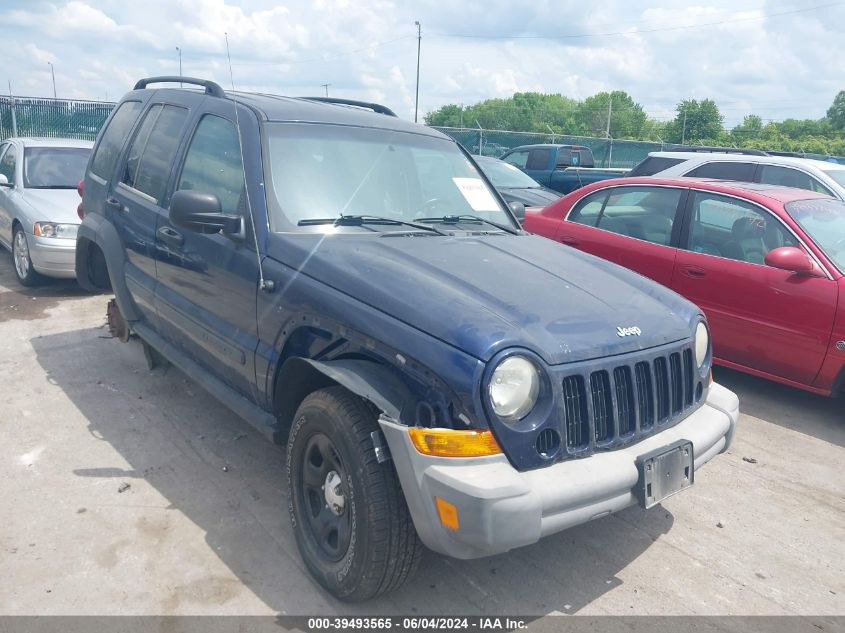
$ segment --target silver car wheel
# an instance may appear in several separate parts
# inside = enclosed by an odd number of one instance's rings
[[[19,229],[15,234],[13,249],[13,256],[15,267],[17,274],[20,279],[25,279],[29,273],[30,265],[30,258],[28,246],[24,232]]]

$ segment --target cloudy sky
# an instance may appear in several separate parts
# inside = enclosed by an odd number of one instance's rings
[[[466,0],[448,3],[443,0],[390,1],[386,0],[0,0],[0,50],[5,76],[17,96],[51,96],[50,61],[54,64],[58,97],[117,100],[139,77],[177,73],[180,46],[184,74],[211,78],[230,86],[224,35],[228,32],[236,88],[292,95],[324,94],[326,82],[330,95],[384,102],[403,116],[413,118],[417,44],[415,20],[422,24],[420,115],[447,103],[472,103],[490,97],[506,97],[517,91],[557,92],[580,99],[602,90],[625,89],[655,118],[667,119],[680,98],[715,98],[730,126],[752,111],[765,119],[820,118],[845,83],[841,62],[845,54],[845,0],[658,0],[650,3],[625,0]]]

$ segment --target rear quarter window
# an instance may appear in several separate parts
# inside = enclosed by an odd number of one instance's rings
[[[141,107],[141,103],[137,101],[127,101],[120,105],[114,115],[108,123],[95,152],[91,166],[91,171],[102,178],[107,179],[113,174],[115,163],[126,139],[138,117]]]

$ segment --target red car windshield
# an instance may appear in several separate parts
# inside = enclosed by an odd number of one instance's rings
[[[845,272],[845,203],[839,200],[831,199],[813,199],[790,202],[785,205],[786,210],[789,214],[827,255],[840,270]]]

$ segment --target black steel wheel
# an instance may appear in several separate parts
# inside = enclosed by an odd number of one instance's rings
[[[289,513],[299,551],[309,571],[318,583],[335,596],[346,601],[363,601],[398,588],[413,574],[420,560],[422,548],[391,462],[378,463],[370,434],[379,428],[374,410],[362,400],[341,387],[331,387],[314,392],[306,397],[297,411],[288,441],[287,468]]]

